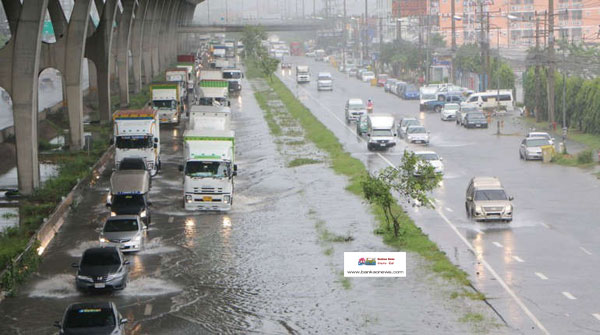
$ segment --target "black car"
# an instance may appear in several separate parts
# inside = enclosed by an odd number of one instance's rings
[[[101,302],[99,303],[75,303],[70,305],[65,311],[61,322],[57,320],[54,324],[59,330],[59,334],[64,335],[105,335],[119,335],[123,334],[124,324],[129,321],[122,317],[118,311],[114,303],[110,302]]]
[[[488,128],[488,124],[486,116],[481,112],[470,112],[465,115],[464,124],[463,122],[464,127],[469,128]]]
[[[98,247],[87,249],[83,254],[79,264],[75,263],[72,266],[79,269],[76,276],[76,285],[79,290],[90,290],[115,289],[120,290],[126,287],[128,275],[128,267],[129,261],[125,260],[120,250],[116,247]]]

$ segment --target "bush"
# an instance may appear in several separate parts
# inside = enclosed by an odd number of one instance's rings
[[[593,162],[593,154],[591,150],[586,150],[577,154],[577,163],[580,164],[588,164]]]

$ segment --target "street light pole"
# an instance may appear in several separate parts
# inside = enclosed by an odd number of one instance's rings
[[[365,19],[364,26],[365,24],[364,31],[364,51],[363,56],[365,61],[368,61],[368,2],[369,1],[365,0],[365,13],[364,17]]]
[[[549,0],[548,9],[549,13],[548,20],[548,48],[549,64],[547,78],[547,93],[548,101],[547,99],[548,109],[548,120],[551,126],[555,127],[555,108],[554,101],[555,95],[554,80],[554,73],[555,69],[554,58],[555,54],[554,47],[554,0]]]

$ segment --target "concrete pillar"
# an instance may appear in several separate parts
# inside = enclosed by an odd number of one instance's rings
[[[169,45],[167,59],[167,64],[174,62],[178,53],[177,50],[177,30],[180,24],[180,15],[183,5],[182,0],[177,0],[176,3],[175,10],[173,11],[169,25],[169,35],[168,39]]]
[[[85,49],[85,56],[93,61],[96,66],[97,76],[98,98],[98,111],[100,116],[100,120],[104,122],[109,122],[111,117],[110,84],[110,69],[112,65],[111,49],[113,33],[113,25],[117,9],[116,0],[106,0],[101,13],[100,22],[96,30],[91,36],[87,38]]]
[[[139,0],[138,5],[135,11],[135,16],[131,38],[131,45],[130,47],[132,55],[133,89],[134,94],[140,92],[142,85],[142,45],[144,28],[150,0]]]
[[[16,30],[22,7],[20,0],[2,0],[3,8],[4,6],[5,13],[9,26],[10,31],[13,37],[16,35]]]
[[[160,34],[162,30],[162,25],[163,21],[162,18],[165,13],[166,5],[169,0],[158,0],[158,10],[154,12],[153,19],[153,30],[151,38],[152,44],[152,77],[157,76],[160,72],[159,48],[164,47],[161,42]]]
[[[118,30],[117,49],[117,59],[120,96],[120,105],[121,107],[129,105],[129,56],[128,52],[129,50],[133,18],[136,2],[135,0],[122,0],[123,11],[122,14],[121,23]]]
[[[154,17],[158,10],[160,4],[160,0],[149,0],[148,10],[144,24],[142,47],[142,61],[144,78],[144,84],[149,85],[152,81],[153,76],[152,65],[152,50],[154,43],[153,41],[155,37],[154,33],[156,28],[155,23]]]
[[[170,0],[166,2],[163,11],[161,19],[162,20],[161,29],[159,37],[160,38],[159,59],[159,67],[161,71],[167,68],[169,64],[167,63],[170,50],[169,49],[170,47],[168,29],[172,23],[171,21],[172,13],[176,4],[176,0]]]
[[[89,13],[91,8],[92,0],[75,0],[67,30],[65,53],[65,71],[63,76],[63,80],[65,89],[64,95],[66,99],[69,117],[71,149],[76,150],[83,148],[83,111],[82,70],[84,59],[84,52],[86,45],[87,34],[90,18]]]
[[[38,76],[41,45],[42,28],[46,11],[48,0],[38,0],[36,1],[24,1],[16,28],[16,34],[12,37],[14,41],[12,65],[12,85],[11,90],[13,105],[13,111],[17,156],[17,164],[19,189],[22,194],[31,194],[40,184],[40,179],[38,157],[38,136],[37,132],[38,110]]]
[[[19,0],[2,0],[12,37],[4,47],[0,48],[0,86],[4,88],[8,93],[12,95],[12,63],[14,44],[14,39],[22,6]]]

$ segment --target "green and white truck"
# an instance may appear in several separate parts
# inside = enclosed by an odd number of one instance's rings
[[[165,82],[163,83],[158,83],[150,85],[150,89],[152,102],[152,108],[158,112],[158,117],[161,123],[166,123],[179,124],[182,107],[182,102],[180,98],[180,87],[178,83],[174,82]]]

